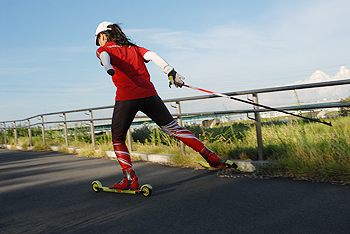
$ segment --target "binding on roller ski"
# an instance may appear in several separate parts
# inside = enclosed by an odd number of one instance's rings
[[[225,162],[217,165],[215,166],[210,165],[208,162],[201,160],[197,162],[203,167],[206,168],[218,169],[222,168],[237,169],[238,166],[236,165],[234,161],[230,160],[225,160]]]
[[[141,194],[146,197],[147,197],[151,196],[153,187],[149,184],[142,185],[140,188],[134,189],[117,189],[113,187],[103,187],[101,182],[97,180],[96,180],[92,182],[92,188],[95,193],[96,191],[96,193],[101,191],[108,192],[122,193],[129,194]]]

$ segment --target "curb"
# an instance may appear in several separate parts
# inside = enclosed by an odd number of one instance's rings
[[[135,152],[131,152],[131,154],[135,156],[140,158],[140,159],[144,161],[157,162],[166,163],[170,163],[172,158],[176,156],[175,155],[167,154],[163,154],[147,153]]]
[[[138,157],[140,160],[145,161],[161,163],[170,163],[172,158],[173,157],[177,155],[165,154],[146,153],[138,152],[131,152],[131,155]],[[231,160],[234,161],[237,165],[239,170],[245,172],[254,172],[259,165],[261,165],[269,163],[269,161],[257,161],[237,160]],[[106,151],[107,155],[114,158],[116,157],[114,153],[114,151]]]
[[[160,154],[152,153],[134,152],[136,151],[129,153],[133,156],[136,156],[139,160],[151,162],[162,163],[171,163],[172,159],[176,155],[168,154]],[[255,171],[257,166],[264,164],[269,163],[269,161],[257,161],[237,160],[231,160],[234,161],[237,165],[239,170],[245,172],[251,172]],[[75,153],[73,152],[79,153],[81,148],[73,147],[51,146],[50,145],[50,149],[53,151],[59,151],[63,148],[67,148],[70,153]],[[110,158],[116,158],[114,151],[106,150],[106,155]],[[11,145],[7,144],[0,144],[0,148],[4,147],[5,148],[11,149]],[[16,147],[16,149],[23,150],[23,147]],[[33,150],[35,148],[31,146],[29,150]]]
[[[148,153],[138,152],[132,151],[134,152],[130,152],[131,155],[136,157],[140,160],[144,161],[155,162],[170,163],[172,158],[173,157],[177,155],[167,154],[162,154]],[[108,157],[112,158],[116,158],[114,151],[105,151]]]
[[[254,172],[259,165],[261,165],[269,163],[269,161],[256,161],[238,160],[231,160],[234,161],[237,165],[239,170],[245,172]]]

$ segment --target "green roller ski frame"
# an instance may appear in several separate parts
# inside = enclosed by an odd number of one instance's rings
[[[153,187],[152,186],[148,184],[142,185],[139,189],[131,190],[123,190],[105,187],[103,187],[101,182],[97,180],[96,180],[92,182],[92,188],[95,193],[96,191],[96,193],[101,191],[108,192],[122,193],[129,194],[141,194],[146,197],[147,197],[151,196]]]

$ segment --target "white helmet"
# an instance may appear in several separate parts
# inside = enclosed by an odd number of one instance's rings
[[[113,23],[105,21],[101,23],[100,23],[97,28],[96,30],[95,37],[96,45],[99,46],[98,39],[98,37],[97,37],[99,34],[100,33],[107,30],[111,30],[112,29],[106,27],[113,24]]]

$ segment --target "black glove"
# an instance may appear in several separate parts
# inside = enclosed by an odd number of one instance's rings
[[[169,79],[169,86],[170,88],[173,83],[176,87],[182,87],[184,83],[184,81],[183,81],[185,78],[179,74],[174,70],[174,68],[169,65],[167,65],[163,70],[167,75]]]

